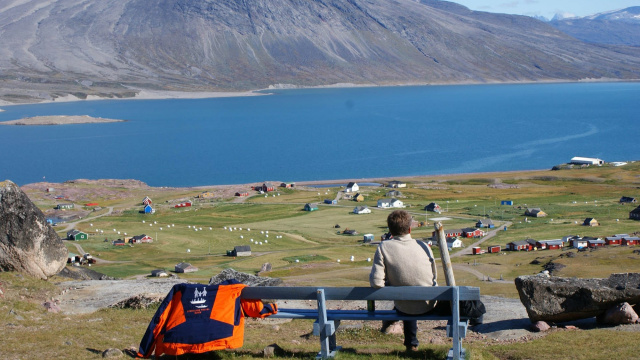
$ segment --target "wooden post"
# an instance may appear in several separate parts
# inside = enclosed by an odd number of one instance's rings
[[[434,224],[436,238],[440,250],[440,254],[444,271],[446,283],[447,286],[456,286],[450,258],[449,256],[447,244],[443,226],[440,221]]]

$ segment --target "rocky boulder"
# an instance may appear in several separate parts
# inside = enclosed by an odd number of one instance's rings
[[[32,203],[28,197],[16,184],[7,180],[0,183],[0,269],[4,271],[16,271],[44,279],[56,274],[65,267],[68,256],[68,252],[62,241],[51,226],[47,224],[44,214]]]
[[[223,281],[227,280],[234,279],[246,285],[251,286],[277,286],[281,284],[282,280],[278,278],[262,277],[239,272],[233,269],[229,268],[222,271],[222,272],[215,276],[211,278],[209,284],[218,284]]]
[[[526,309],[531,321],[563,322],[594,317],[602,314],[611,308],[623,302],[634,304],[640,303],[640,273],[623,273],[619,274],[613,274],[607,279],[586,279],[550,277],[536,275],[530,276],[520,276],[514,280],[521,300]]]

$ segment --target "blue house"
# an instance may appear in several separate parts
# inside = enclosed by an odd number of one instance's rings
[[[507,205],[511,206],[513,205],[513,201],[511,200],[503,200],[502,202],[501,200],[501,205]]]
[[[338,202],[334,199],[325,199],[324,202],[326,204],[332,205],[336,205],[337,203]]]
[[[476,227],[481,228],[494,228],[495,226],[491,219],[481,219],[476,223]]]
[[[153,209],[151,205],[146,205],[144,208],[144,213],[147,214],[153,214],[155,213],[155,209]]]

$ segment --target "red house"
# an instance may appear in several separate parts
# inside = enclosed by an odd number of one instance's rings
[[[175,208],[190,207],[192,206],[192,202],[190,201],[185,201],[187,202],[183,202],[178,204],[174,206]]]
[[[147,196],[143,199],[142,204],[146,206],[146,205],[150,205],[152,204],[152,200]]]
[[[489,246],[487,250],[488,253],[499,253],[501,250],[501,246],[497,245],[493,246]]]
[[[455,237],[462,236],[463,233],[462,229],[452,229],[450,230],[445,230],[445,238]],[[435,230],[434,232],[433,230],[432,235],[435,239],[436,234]]]
[[[480,237],[484,235],[484,233],[481,229],[471,228],[464,228],[466,229],[462,229],[463,233],[463,237],[464,236],[468,238],[476,237]]]
[[[475,247],[473,248],[472,249],[472,254],[475,255],[479,255],[484,253],[486,252],[479,247]]]
[[[622,243],[623,237],[621,237],[616,235],[614,236],[605,237],[605,244],[608,245],[621,245]]]
[[[244,192],[240,193],[241,192],[236,192],[235,195],[236,196],[240,197],[245,196],[249,196],[249,193],[248,192]]]
[[[640,243],[640,238],[636,237],[630,237],[626,238],[623,238],[621,244],[626,246],[637,245]]]
[[[535,240],[531,239],[525,239],[527,240],[517,241],[511,242],[507,244],[507,249],[513,251],[531,251],[535,248],[536,242]]]
[[[149,243],[153,242],[153,238],[152,237],[145,234],[141,234],[143,235],[133,236],[130,241],[132,243]]]

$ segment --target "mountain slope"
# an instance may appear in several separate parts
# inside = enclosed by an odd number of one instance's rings
[[[591,43],[617,45],[640,46],[640,6],[636,6],[620,10],[603,13],[585,17],[556,20],[551,20],[550,25],[580,40]]]
[[[241,90],[263,88],[273,84],[319,85],[345,82],[381,84],[400,83],[442,83],[596,79],[601,78],[640,79],[640,49],[589,45],[574,39],[546,24],[528,17],[475,12],[454,3],[432,0],[160,0],[151,3],[145,0],[11,0],[0,7],[0,96],[9,101],[29,101],[71,93],[81,97],[91,94],[106,96],[130,96],[140,88],[193,91],[198,90]]]

